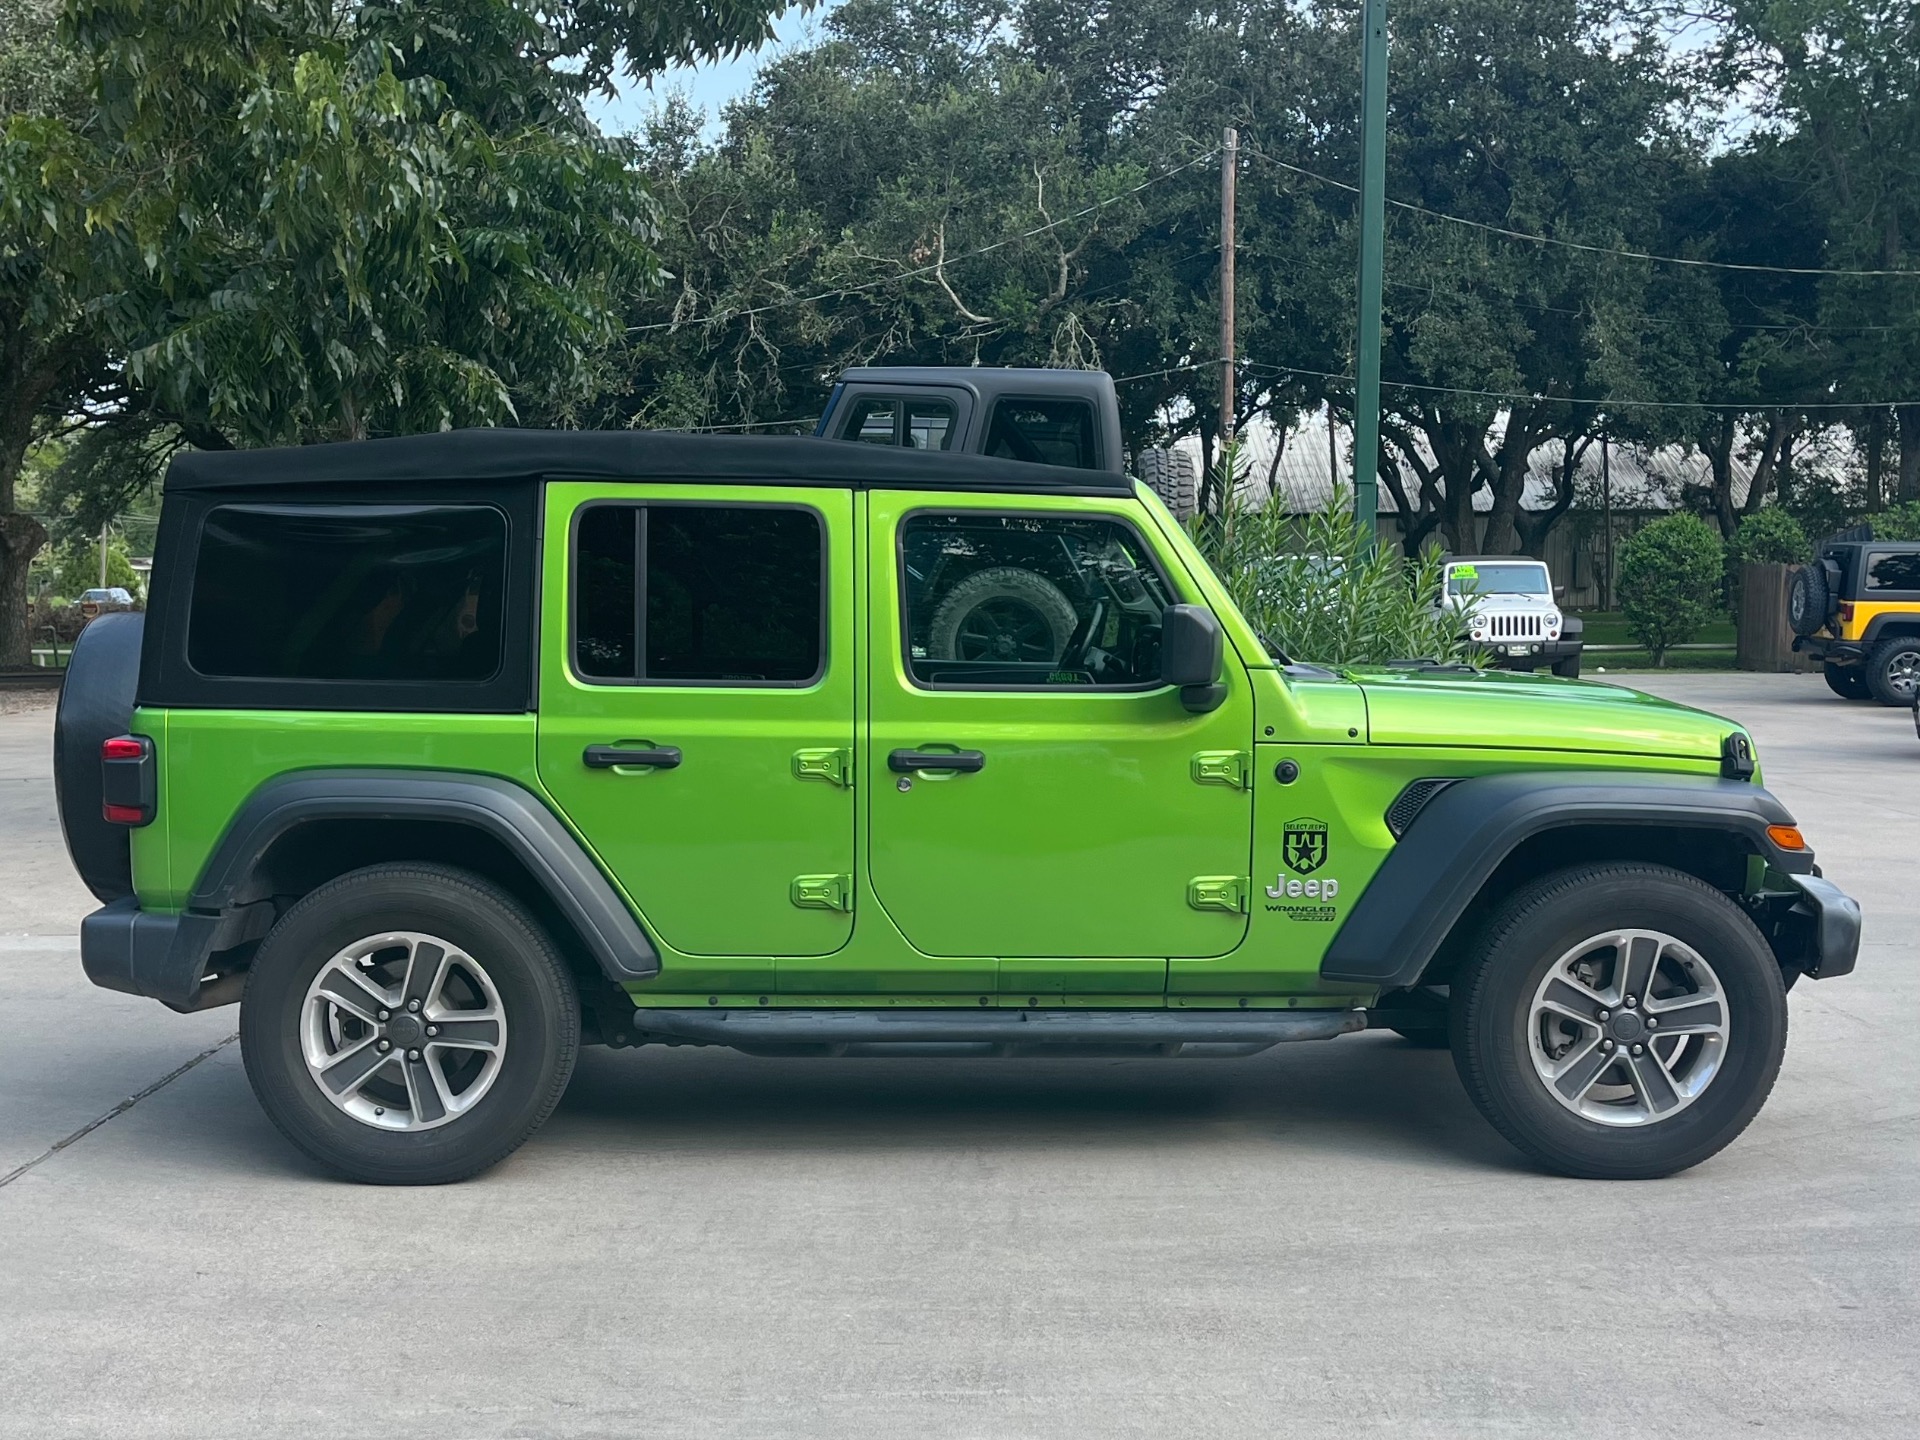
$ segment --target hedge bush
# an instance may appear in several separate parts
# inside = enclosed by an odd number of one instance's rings
[[[1655,667],[1664,666],[1667,650],[1691,640],[1715,615],[1725,552],[1718,531],[1696,516],[1681,513],[1656,522],[1635,533],[1621,549],[1618,594],[1627,628],[1649,652]]]

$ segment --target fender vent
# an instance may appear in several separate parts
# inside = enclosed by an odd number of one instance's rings
[[[1451,778],[1431,778],[1417,780],[1406,786],[1385,814],[1385,822],[1396,840],[1402,837],[1419,813],[1433,797],[1456,781]]]

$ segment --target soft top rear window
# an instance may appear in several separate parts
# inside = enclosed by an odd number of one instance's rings
[[[187,643],[187,662],[201,676],[305,681],[485,683],[501,669],[508,522],[500,510],[484,505],[367,506],[229,505],[212,509],[204,523],[194,566]]]

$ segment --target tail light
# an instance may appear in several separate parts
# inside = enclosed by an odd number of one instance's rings
[[[153,742],[146,736],[124,735],[103,740],[100,753],[102,777],[102,818],[109,823],[134,827],[143,826],[154,820],[156,807],[156,768]]]
[[[1846,625],[1852,623],[1854,616],[1854,602],[1843,600],[1838,604],[1838,617],[1841,624]]]

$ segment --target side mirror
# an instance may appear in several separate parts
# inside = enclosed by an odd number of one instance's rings
[[[1557,601],[1561,601],[1565,599],[1567,586],[1561,585],[1557,585],[1552,587],[1553,598]]]
[[[1227,688],[1220,682],[1224,653],[1224,633],[1216,617],[1204,606],[1181,604],[1167,607],[1162,615],[1160,657],[1162,682],[1180,687],[1182,706],[1195,713],[1208,713],[1224,703]]]

